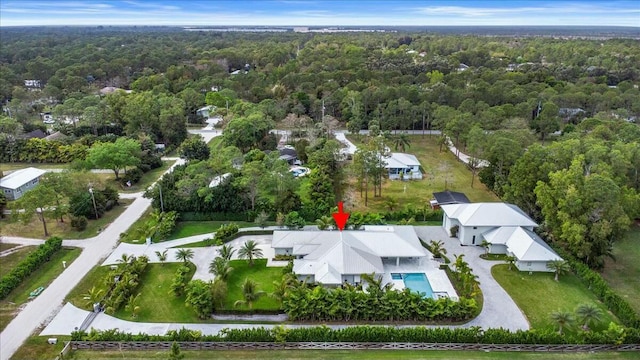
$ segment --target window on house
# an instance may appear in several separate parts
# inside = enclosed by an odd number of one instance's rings
[[[473,227],[474,230],[478,228],[477,227]]]

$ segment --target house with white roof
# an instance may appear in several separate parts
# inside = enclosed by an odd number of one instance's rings
[[[485,240],[488,244],[488,252],[494,254],[508,254],[516,258],[516,267],[522,271],[551,271],[546,267],[550,261],[562,260],[533,230],[538,225],[516,205],[504,203],[472,203],[468,204],[453,204],[440,206],[444,212],[443,225],[446,231],[453,234],[452,228],[457,228],[457,237],[462,245],[481,245]]]
[[[17,200],[27,191],[35,187],[39,183],[40,177],[47,171],[31,167],[30,167],[21,170],[17,170],[6,176],[0,179],[0,189],[8,200]]]
[[[209,184],[209,188],[213,188],[218,186],[221,184],[230,177],[231,177],[232,174],[230,173],[224,173],[224,174],[216,176],[211,180]]]
[[[390,153],[390,155],[384,158],[385,168],[388,171],[389,179],[393,180],[402,179],[408,180],[409,179],[422,179],[422,174],[420,170],[420,163],[415,155],[403,153]]]

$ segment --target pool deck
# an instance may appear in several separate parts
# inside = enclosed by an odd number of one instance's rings
[[[424,259],[416,259],[412,261],[401,262],[399,266],[385,262],[384,267],[385,273],[383,277],[383,283],[391,283],[394,289],[401,290],[405,289],[404,281],[401,279],[396,280],[391,278],[391,273],[424,273],[430,284],[434,294],[445,294],[450,298],[454,300],[458,300],[458,296],[444,270],[439,269],[440,263],[429,258]]]

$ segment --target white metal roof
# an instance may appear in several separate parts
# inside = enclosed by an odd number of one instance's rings
[[[210,189],[211,188],[216,187],[219,185],[230,176],[231,176],[231,173],[226,173],[221,175],[220,175],[213,178],[209,184]]]
[[[25,184],[33,180],[38,178],[47,172],[45,170],[39,169],[32,167],[21,169],[22,170],[17,170],[6,176],[0,179],[0,187],[14,190],[19,188]]]
[[[513,233],[506,243],[508,250],[520,261],[543,261],[562,260],[562,258],[545,243],[539,236],[532,231],[518,227]]]
[[[503,227],[499,227],[491,230],[483,234],[484,238],[488,242],[492,244],[500,244],[505,245],[509,239],[512,235],[520,227],[513,227],[505,226]]]
[[[420,162],[418,160],[415,156],[411,154],[401,153],[391,153],[390,156],[384,158],[386,163],[385,168],[389,169],[390,168],[404,168],[416,166],[420,166]]]
[[[480,203],[460,204],[442,205],[441,208],[449,218],[457,219],[462,226],[530,226],[534,227],[538,226],[535,222],[518,207],[512,204],[494,202],[496,203]]]

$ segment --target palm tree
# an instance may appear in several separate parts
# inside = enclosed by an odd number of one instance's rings
[[[577,317],[583,324],[582,326],[584,330],[588,330],[589,326],[600,321],[602,316],[602,310],[594,304],[589,303],[587,304],[582,304],[577,307],[575,312],[576,312]]]
[[[218,251],[219,256],[227,260],[227,261],[231,260],[232,257],[235,251],[234,247],[232,245],[224,244]]]
[[[485,255],[487,255],[489,250],[489,247],[492,245],[485,239],[483,239],[481,244],[479,245],[485,249]]]
[[[409,143],[411,143],[406,133],[401,133],[399,134],[393,138],[394,147],[397,152],[399,148],[402,152],[406,152],[406,148],[409,148],[411,144]]]
[[[437,240],[439,241],[431,240],[429,244],[430,248],[431,251],[435,258],[441,258],[442,256],[443,255],[447,253],[447,251],[442,240]]]
[[[505,257],[505,261],[509,266],[509,271],[511,270],[513,265],[515,264],[516,258],[513,256],[510,255]]]
[[[135,297],[133,296],[129,297],[127,304],[125,307],[125,311],[131,312],[133,318],[135,318],[141,307],[137,304],[139,299],[140,293],[138,293]]]
[[[216,280],[219,279],[225,281],[227,280],[233,268],[229,266],[229,261],[224,258],[219,256],[212,260],[209,266],[209,272],[216,276]]]
[[[97,289],[94,285],[88,292],[83,295],[83,300],[86,300],[85,301],[84,305],[89,308],[93,307],[93,305],[101,300],[103,295],[104,291],[103,289]]]
[[[333,227],[334,221],[332,217],[327,216],[323,216],[320,218],[315,220],[316,224],[317,225],[319,230],[325,230],[329,229]]]
[[[555,274],[554,279],[555,281],[559,281],[559,275],[564,274],[570,271],[570,268],[567,262],[563,260],[554,260],[547,263],[547,269],[554,271]]]
[[[159,261],[163,264],[167,259],[167,251],[165,248],[165,250],[161,252],[159,251],[155,251],[155,253]]]
[[[245,242],[238,252],[238,257],[242,259],[248,259],[249,262],[249,266],[253,266],[253,262],[254,258],[262,258],[263,254],[262,250],[257,247],[257,243],[254,240],[250,240]]]
[[[398,225],[410,225],[414,223],[415,222],[415,218],[414,217],[410,217],[409,219],[404,218],[399,221],[398,220]]]
[[[261,297],[266,293],[266,292],[257,290],[257,286],[256,282],[252,280],[247,278],[242,284],[242,288],[243,300],[237,300],[234,304],[235,307],[246,305],[251,309],[252,309],[253,302],[257,301]]]
[[[558,327],[558,334],[562,334],[564,329],[570,328],[574,322],[574,319],[571,313],[564,311],[554,311],[551,315],[551,319],[555,322]]]
[[[186,264],[194,257],[194,253],[192,249],[179,249],[176,254],[175,257],[177,260],[181,260]]]
[[[290,289],[296,285],[297,281],[296,277],[291,273],[286,273],[280,281],[273,281],[273,285],[274,291],[268,295],[275,299],[279,302],[282,303],[283,298],[286,296]]]
[[[454,255],[455,259],[454,265],[457,273],[464,272],[467,268],[468,270],[468,264],[464,259],[464,254],[459,254],[461,255]]]
[[[119,259],[115,261],[118,263],[127,264],[132,262],[136,259],[135,258],[133,255],[129,255],[125,253],[123,253]]]

